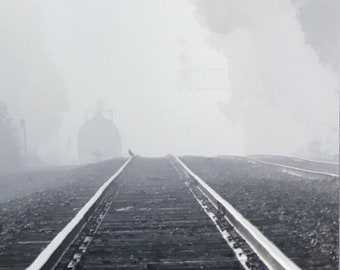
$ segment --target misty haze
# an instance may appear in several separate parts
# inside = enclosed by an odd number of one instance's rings
[[[257,1],[235,0],[87,0],[0,0],[0,270],[19,269],[339,269],[339,119],[340,63],[340,2],[336,0],[263,0]]]

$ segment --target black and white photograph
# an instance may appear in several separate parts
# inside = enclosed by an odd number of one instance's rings
[[[339,226],[340,30],[340,0],[0,0],[0,270],[241,270],[339,270]]]

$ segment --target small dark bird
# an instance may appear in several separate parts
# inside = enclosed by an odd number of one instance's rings
[[[131,151],[133,150],[129,149],[128,152],[131,157],[135,157],[136,155]]]

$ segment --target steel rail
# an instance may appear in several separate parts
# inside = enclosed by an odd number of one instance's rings
[[[269,240],[253,225],[245,218],[231,205],[224,199],[189,168],[177,157],[172,155],[172,157],[196,183],[204,191],[206,196],[218,206],[220,211],[222,210],[224,215],[235,228],[239,235],[243,238],[269,269],[276,270],[301,270],[298,266],[284,254]]]
[[[63,230],[58,233],[54,238],[47,246],[38,256],[33,262],[26,270],[38,270],[53,269],[60,260],[64,253],[72,243],[81,231],[91,217],[93,212],[97,209],[113,181],[118,177],[133,158],[132,156],[123,164],[121,168],[100,187],[94,195],[82,208],[70,222],[65,226]]]

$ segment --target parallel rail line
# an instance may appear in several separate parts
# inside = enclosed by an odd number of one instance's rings
[[[254,162],[260,163],[265,165],[272,166],[279,168],[284,172],[289,173],[289,171],[290,171],[298,175],[306,177],[312,179],[327,179],[337,177],[337,179],[340,175],[336,174],[325,172],[316,171],[299,168],[291,166],[268,162],[256,159],[257,158],[246,157],[249,161]]]
[[[257,159],[256,157],[250,156],[220,156],[218,157],[225,158],[232,158],[238,160],[242,160],[255,164],[257,163],[266,166],[279,169],[282,172],[293,175],[303,177],[310,179],[318,179],[318,180],[322,179],[326,180],[328,179],[339,178],[339,175],[337,174],[321,171],[317,171],[305,169],[300,168],[292,166],[284,165],[276,163],[269,162]]]
[[[336,166],[340,165],[338,164],[340,163],[327,161],[316,160],[304,158],[291,156],[281,155],[249,155],[247,156],[252,157],[256,159],[258,158],[256,157],[272,157],[285,158],[292,159],[296,161],[305,161],[310,162],[316,164],[337,165]]]

